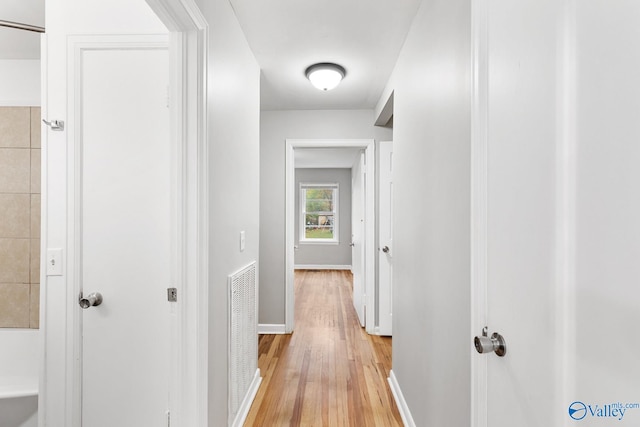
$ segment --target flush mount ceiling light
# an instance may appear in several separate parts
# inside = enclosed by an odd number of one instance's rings
[[[310,66],[306,69],[305,74],[310,81],[317,89],[325,91],[335,88],[346,75],[346,71],[342,66],[332,63],[318,63]]]

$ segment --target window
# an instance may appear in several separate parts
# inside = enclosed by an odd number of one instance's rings
[[[338,243],[338,184],[300,184],[300,242],[315,242]]]

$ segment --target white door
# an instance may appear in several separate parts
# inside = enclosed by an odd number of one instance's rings
[[[640,126],[637,113],[640,109],[640,51],[636,48],[640,35],[637,3],[625,2],[612,9],[608,3],[577,2],[489,0],[484,11],[485,45],[487,56],[480,61],[480,71],[492,70],[479,94],[480,112],[476,148],[486,134],[486,147],[475,152],[474,197],[474,288],[487,290],[476,299],[476,335],[485,324],[489,334],[500,332],[506,343],[506,355],[474,354],[474,393],[483,401],[473,416],[477,427],[538,426],[640,426],[640,335],[637,328],[640,323],[640,220]]]
[[[557,426],[562,419],[559,393],[562,383],[559,319],[561,299],[558,299],[556,197],[558,186],[556,178],[556,95],[552,89],[556,81],[556,33],[548,28],[555,20],[553,0],[519,2],[515,4],[507,0],[490,0],[478,3],[486,5],[484,27],[486,55],[480,58],[480,121],[473,146],[475,161],[473,215],[473,291],[477,292],[474,334],[487,343],[493,333],[501,334],[506,344],[506,353],[502,357],[486,348],[484,354],[473,353],[474,368],[477,375],[475,391],[483,402],[475,415],[476,427]],[[482,330],[486,325],[488,337],[482,337]]]
[[[167,104],[168,72],[168,53],[167,48],[129,48],[82,50],[80,91],[81,103],[80,167],[81,251],[81,287],[85,297],[92,292],[99,292],[104,299],[101,305],[81,310],[82,344],[82,425],[87,427],[142,426],[166,426],[169,398],[170,304],[167,300],[167,288],[171,287],[172,258],[171,253],[171,180],[169,116]]]
[[[629,1],[611,3],[591,2],[576,2],[576,68],[573,80],[577,96],[575,112],[576,138],[572,153],[574,185],[570,200],[575,200],[575,226],[570,240],[575,270],[571,292],[568,297],[572,321],[567,325],[571,332],[567,362],[573,382],[563,403],[564,414],[575,425],[598,426],[640,426],[640,139],[640,85],[637,80],[640,73],[640,3]],[[604,345],[593,345],[595,339],[606,341]]]
[[[392,304],[393,288],[392,284],[393,238],[392,232],[393,170],[392,166],[393,148],[392,142],[380,142],[379,147],[379,194],[378,198],[379,204],[379,223],[378,236],[379,240],[378,263],[378,334],[392,336]]]
[[[365,182],[364,153],[360,153],[352,168],[352,243],[352,261],[353,283],[353,302],[361,325],[365,326],[365,250]]]

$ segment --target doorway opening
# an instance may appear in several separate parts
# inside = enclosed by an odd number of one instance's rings
[[[294,274],[296,263],[295,258],[296,246],[300,247],[295,237],[300,238],[301,224],[305,224],[307,219],[299,219],[297,234],[296,230],[296,201],[300,202],[300,181],[296,186],[296,164],[303,165],[307,157],[321,157],[318,153],[331,154],[331,150],[350,149],[354,155],[351,173],[351,193],[357,196],[352,198],[351,221],[352,226],[351,237],[348,243],[352,253],[351,268],[354,274],[353,301],[361,324],[370,334],[374,329],[375,257],[374,176],[373,172],[374,156],[374,140],[286,140],[286,222],[285,237],[286,247],[285,264],[286,290],[285,331],[289,333],[293,332],[295,321],[295,281]],[[356,216],[359,231],[353,230]],[[311,156],[300,156],[300,153],[311,154]],[[298,153],[299,162],[296,162],[296,153]],[[359,212],[354,215],[354,209]],[[354,267],[354,257],[357,263]],[[368,165],[370,174],[366,169]]]

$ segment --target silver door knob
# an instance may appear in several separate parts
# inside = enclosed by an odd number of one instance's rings
[[[385,253],[389,253],[390,250],[388,246],[384,246],[382,249],[383,252]]]
[[[474,340],[474,344],[476,349],[478,353],[483,354],[493,352],[500,357],[505,356],[506,352],[506,343],[503,337],[499,333],[495,332],[488,338],[488,329],[489,328],[485,327],[482,332],[482,336],[476,336]]]
[[[94,292],[85,297],[81,296],[79,300],[79,304],[82,309],[88,309],[89,307],[96,306],[100,305],[102,303],[103,299],[102,295],[98,292]]]

